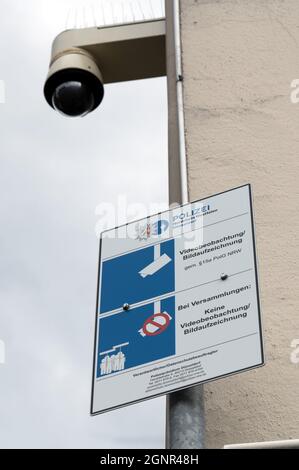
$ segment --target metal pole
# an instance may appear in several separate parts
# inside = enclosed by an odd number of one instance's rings
[[[205,430],[204,411],[204,393],[203,386],[198,386],[173,393],[167,396],[166,411],[166,449],[203,449],[204,447]]]
[[[169,136],[169,194],[170,204],[176,203],[183,204],[189,202],[185,137],[183,97],[183,79],[181,53],[180,14],[180,0],[165,0],[166,22],[166,43],[167,65]],[[173,393],[167,396],[166,419],[166,449],[204,449],[205,422],[204,417],[204,395],[203,386],[198,386]]]

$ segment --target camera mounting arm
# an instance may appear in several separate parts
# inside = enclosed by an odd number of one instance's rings
[[[69,30],[62,33],[54,40],[52,52],[52,60],[64,51],[74,48],[80,48],[90,53],[96,62],[102,73],[105,84],[141,79],[157,77],[166,75],[165,29],[165,19],[149,21],[107,27],[79,29]]]
[[[46,99],[51,106],[68,115],[84,115],[96,108],[103,99],[103,84],[158,77],[166,75],[166,32],[165,19],[154,20],[111,26],[69,30],[62,33],[54,40],[49,72],[44,91]]]

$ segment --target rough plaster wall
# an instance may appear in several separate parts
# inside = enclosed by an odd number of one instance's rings
[[[299,438],[299,366],[290,363],[291,340],[299,337],[298,263],[299,203],[299,104],[290,104],[290,82],[299,76],[299,0],[181,0],[186,126],[189,182],[192,200],[249,182],[253,184],[260,275],[267,364],[264,368],[205,386],[207,430],[206,447],[221,447],[225,444],[282,439]]]

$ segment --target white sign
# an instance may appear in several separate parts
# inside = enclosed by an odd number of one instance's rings
[[[101,238],[99,272],[98,302],[97,306],[91,413],[96,414],[147,399],[244,371],[264,364],[254,238],[251,193],[250,185],[246,185],[119,228],[104,232]]]

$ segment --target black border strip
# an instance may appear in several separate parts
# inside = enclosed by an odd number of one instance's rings
[[[257,258],[256,242],[255,229],[254,219],[253,202],[252,188],[250,184],[248,184],[250,202],[251,218],[252,233],[253,247],[254,260],[255,268],[256,292],[258,311],[259,322],[260,340],[261,347],[262,365],[265,365],[264,342],[263,335],[263,330],[261,314],[261,307],[259,287],[258,265]]]
[[[96,355],[97,351],[98,315],[99,299],[101,264],[102,238],[103,234],[112,230],[116,230],[122,227],[125,227],[133,223],[137,223],[145,219],[149,220],[153,217],[168,213],[176,208],[171,209],[134,221],[122,225],[102,232],[100,239],[98,266],[98,279],[97,288],[96,311],[94,342],[93,367],[91,399],[90,415],[95,416],[119,409],[156,398],[168,395],[182,390],[209,383],[219,379],[230,377],[251,370],[265,366],[264,346],[262,325],[258,275],[257,268],[257,261],[256,244],[254,224],[253,207],[253,202],[251,184],[245,184],[229,190],[223,191],[207,197],[187,203],[178,207],[182,208],[190,205],[199,202],[215,197],[247,187],[248,191],[250,207],[253,245],[254,266],[256,285],[256,290],[259,324],[259,330],[261,353],[261,363],[236,371],[215,377],[211,379],[201,381],[185,386],[177,388],[167,392],[164,392],[146,397],[113,407],[97,412],[93,411],[95,381]]]

